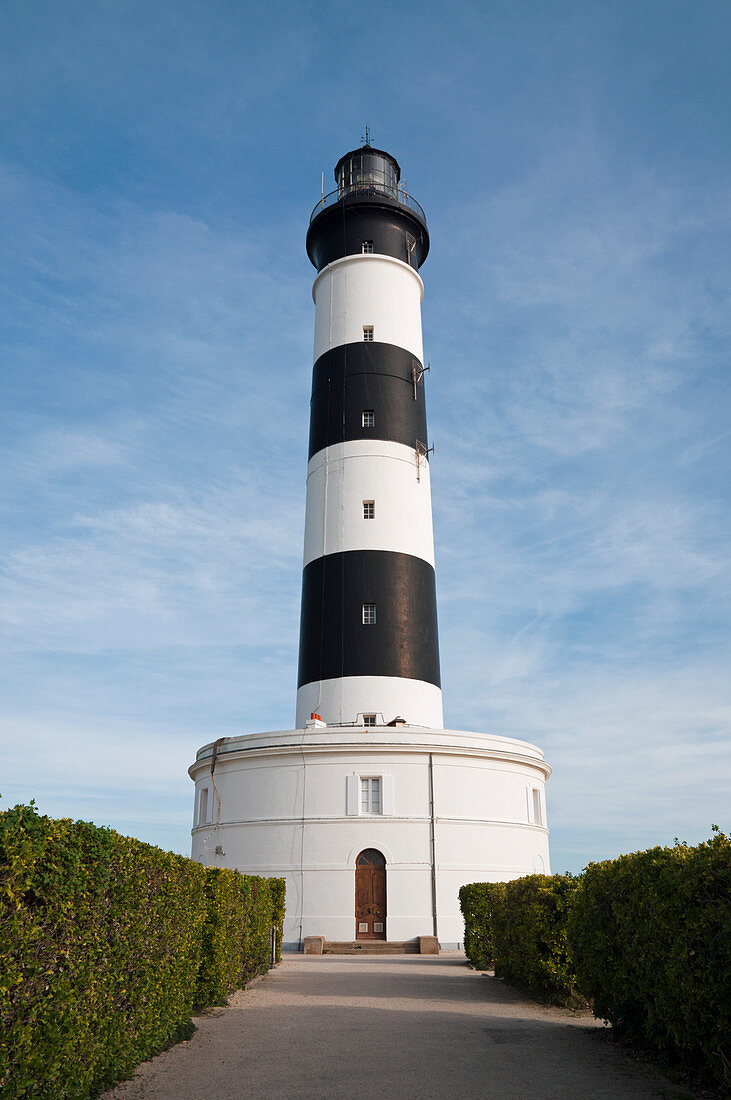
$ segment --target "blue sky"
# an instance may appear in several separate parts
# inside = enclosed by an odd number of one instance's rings
[[[430,425],[443,683],[447,726],[522,736],[541,745],[554,769],[548,796],[554,870],[579,870],[589,861],[656,844],[705,839],[714,821],[728,828],[730,687],[729,330],[729,7],[724,3],[505,1],[370,5],[106,0],[8,1],[0,14],[0,218],[3,372],[1,806],[34,798],[43,812],[92,820],[187,853],[193,799],[187,768],[199,746],[216,737],[293,724],[313,315],[304,238],[309,214],[341,153],[358,144],[367,122],[374,142],[398,156],[409,190],[427,210],[432,238],[423,311]]]

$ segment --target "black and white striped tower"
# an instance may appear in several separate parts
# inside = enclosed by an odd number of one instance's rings
[[[408,724],[437,728],[443,727],[438,644],[433,541],[420,307],[424,287],[418,271],[429,250],[425,212],[400,186],[400,166],[390,154],[367,145],[343,155],[335,169],[337,190],[323,198],[313,212],[307,237],[307,253],[318,273],[312,290],[316,308],[296,725],[302,728],[314,712],[329,724],[384,724],[401,717]]]

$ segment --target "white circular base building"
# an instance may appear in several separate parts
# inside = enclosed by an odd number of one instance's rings
[[[383,726],[330,726],[314,721],[305,728],[226,738],[202,747],[189,772],[196,785],[192,856],[206,865],[236,867],[240,872],[286,878],[285,949],[299,950],[306,936],[323,936],[327,941],[382,940],[402,942],[435,935],[444,949],[462,946],[463,925],[458,902],[458,887],[472,881],[502,881],[533,873],[550,873],[544,789],[550,770],[538,748],[526,742],[504,737],[402,724]]]

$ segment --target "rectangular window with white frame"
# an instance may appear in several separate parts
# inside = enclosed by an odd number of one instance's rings
[[[369,714],[363,713],[363,724],[366,726],[375,726],[376,724],[377,715],[375,713]]]
[[[374,249],[373,248],[373,240],[362,240],[362,254],[372,254]]]
[[[363,625],[375,625],[376,621],[376,605],[373,603],[364,603],[362,606],[362,621]]]
[[[362,411],[362,427],[367,428],[371,428],[375,426],[375,415],[374,410],[367,409]]]
[[[375,500],[363,500],[363,516],[364,520],[375,520]]]
[[[528,787],[526,791],[527,799],[528,820],[530,824],[542,826],[544,823],[544,816],[541,789],[533,787]]]
[[[371,815],[394,816],[394,776],[386,774],[376,776],[370,775],[362,776],[357,773],[346,776],[346,814],[350,816]]]
[[[382,814],[381,789],[381,777],[361,777],[360,781],[361,801],[361,805],[360,810],[361,814]]]
[[[374,342],[374,325],[363,325],[363,338],[364,342]]]
[[[202,787],[199,792],[199,798],[197,822],[198,825],[202,825],[208,823],[208,796],[209,792],[207,787]]]

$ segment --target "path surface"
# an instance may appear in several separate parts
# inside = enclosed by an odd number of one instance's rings
[[[196,1019],[195,1037],[141,1066],[134,1078],[105,1093],[101,1100],[347,1100],[364,1096],[384,1100],[572,1100],[614,1100],[669,1097],[678,1094],[666,1081],[629,1059],[597,1031],[603,1030],[590,1015],[537,1005],[495,979],[468,969],[461,954],[434,956],[288,956],[276,970],[233,996],[228,1007]]]

